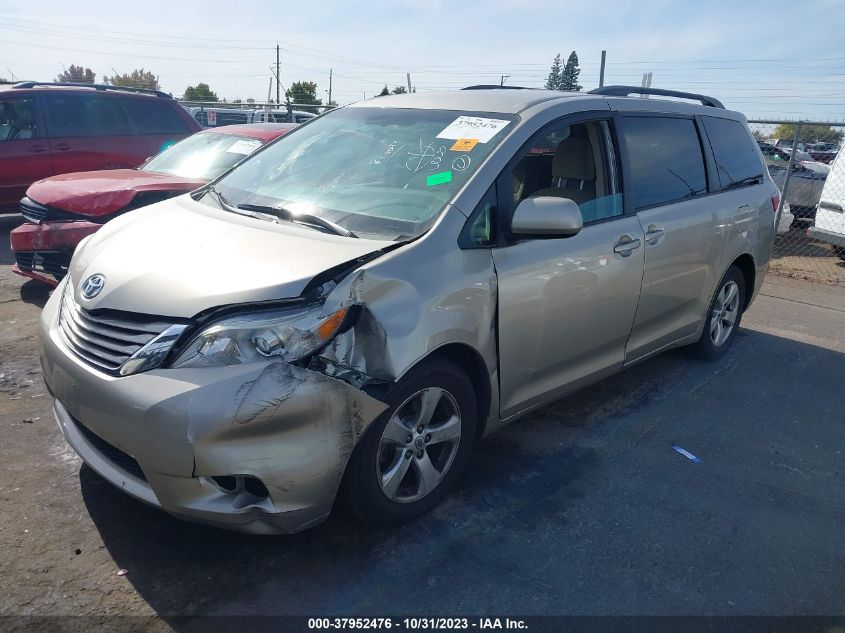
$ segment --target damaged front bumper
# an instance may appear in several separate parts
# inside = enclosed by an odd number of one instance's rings
[[[10,231],[10,241],[16,260],[13,270],[16,274],[35,279],[54,286],[66,275],[74,250],[78,243],[101,228],[102,224],[83,221],[70,221],[66,222],[25,223]]]
[[[55,420],[69,444],[93,470],[133,497],[185,519],[250,533],[291,533],[324,521],[331,509],[348,459],[361,434],[387,406],[344,381],[279,361],[227,367],[194,369],[161,369],[124,377],[109,377],[77,359],[65,345],[57,328],[59,292],[46,305],[41,317],[39,352],[46,385],[54,399]]]

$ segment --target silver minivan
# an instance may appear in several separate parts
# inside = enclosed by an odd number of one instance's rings
[[[47,303],[40,322],[40,359],[59,427],[70,445],[92,469],[128,494],[180,517],[253,533],[295,532],[325,520],[339,495],[364,521],[395,525],[435,507],[462,473],[475,440],[541,405],[669,348],[692,344],[703,358],[717,359],[731,346],[744,312],[763,283],[774,235],[778,194],[743,116],[702,95],[613,86],[589,94],[478,87],[460,91],[389,96],[334,110],[283,136],[196,192],[125,214],[79,244],[67,277]],[[673,101],[625,96],[642,91],[676,97]]]

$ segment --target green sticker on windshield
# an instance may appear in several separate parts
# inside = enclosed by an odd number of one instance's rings
[[[446,171],[430,175],[427,178],[427,185],[429,187],[438,185],[448,183],[452,181],[452,171]]]

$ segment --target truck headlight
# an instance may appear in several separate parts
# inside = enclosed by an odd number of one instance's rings
[[[275,358],[290,362],[304,358],[322,349],[348,322],[350,308],[343,308],[325,316],[320,316],[320,309],[312,307],[234,316],[215,323],[197,335],[172,364],[171,368],[186,368],[215,367],[244,364]]]

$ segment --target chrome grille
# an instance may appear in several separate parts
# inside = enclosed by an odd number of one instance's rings
[[[48,208],[34,201],[27,197],[24,197],[20,202],[20,207],[21,215],[28,221],[38,224],[42,222],[48,218],[49,212]]]
[[[174,324],[151,316],[105,309],[90,311],[78,305],[74,300],[72,286],[68,283],[64,289],[59,316],[60,330],[67,345],[78,357],[89,364],[110,374],[115,374],[130,357],[155,338]]]

